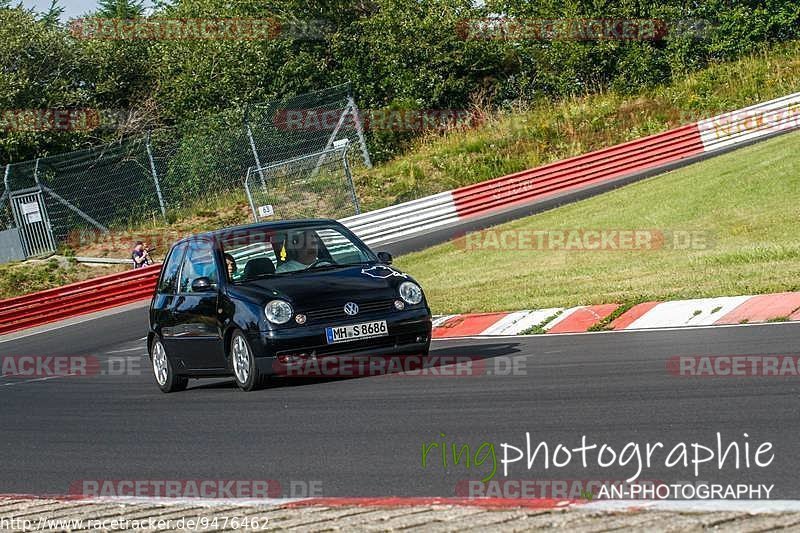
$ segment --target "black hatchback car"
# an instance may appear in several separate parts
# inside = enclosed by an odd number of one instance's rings
[[[162,392],[185,390],[189,378],[232,376],[243,390],[257,390],[278,367],[321,357],[359,356],[428,356],[431,336],[431,314],[421,287],[408,275],[392,267],[389,253],[373,253],[358,237],[335,220],[300,220],[261,224],[225,229],[189,237],[174,244],[165,261],[151,305],[148,345],[155,377]]]

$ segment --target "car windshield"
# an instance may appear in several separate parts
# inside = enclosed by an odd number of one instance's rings
[[[269,276],[290,276],[318,270],[330,269],[375,262],[377,259],[369,249],[342,231],[341,226],[316,224],[312,226],[296,226],[284,229],[265,228],[241,230],[222,238],[222,245],[229,278],[235,283],[241,283]]]

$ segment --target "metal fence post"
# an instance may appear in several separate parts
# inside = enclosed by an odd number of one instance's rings
[[[13,210],[13,207],[11,197],[11,193],[9,184],[10,168],[10,164],[11,163],[7,164],[4,172],[3,185],[4,187],[2,196],[0,196],[0,206],[3,202],[7,196],[9,200],[9,209]],[[8,221],[10,225],[10,227],[14,227],[13,214],[12,219]],[[0,219],[0,223],[5,223]],[[1,206],[0,210],[2,210]]]
[[[254,222],[259,222],[258,215],[252,195],[249,184],[249,180],[251,173],[252,167],[249,167],[245,179],[245,184],[244,182],[246,192],[253,215],[254,219]]]
[[[354,184],[351,173],[347,157],[348,144],[342,152],[343,164],[350,188],[351,196],[355,209],[357,215],[361,213],[360,206],[356,194]]]
[[[4,176],[3,181],[4,191],[2,197],[0,197],[0,204],[4,200],[6,196],[10,196],[9,175],[10,177],[10,164],[11,163],[7,164],[4,172]]]
[[[162,215],[166,221],[166,211],[165,204],[162,193],[151,148],[151,132],[148,130],[146,140],[146,150],[151,170],[152,176],[154,181]]]
[[[371,159],[367,147],[365,139],[359,110],[352,97],[353,96],[348,96],[348,101],[351,113],[353,114],[356,132],[358,137],[364,161],[367,168],[372,168]]]
[[[245,109],[244,115],[244,119],[245,127],[251,149],[252,150],[256,166],[260,176],[263,187],[266,187],[266,183],[261,164],[254,139],[252,130],[250,125],[249,116],[249,107]]]

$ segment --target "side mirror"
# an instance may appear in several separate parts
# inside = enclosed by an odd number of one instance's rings
[[[377,252],[377,257],[380,262],[389,265],[387,264],[392,264],[393,259],[391,254],[387,252]]]
[[[211,281],[208,277],[201,277],[194,279],[191,285],[192,292],[208,292],[214,290],[214,287]]]

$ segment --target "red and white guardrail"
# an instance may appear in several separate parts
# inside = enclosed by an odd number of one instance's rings
[[[661,168],[701,155],[735,147],[776,133],[800,128],[800,92],[785,97],[724,114],[655,135],[480,183],[343,219],[342,222],[372,247],[400,241],[463,221],[527,204],[532,204]],[[158,273],[158,266],[147,269],[116,274],[16,298],[0,301],[0,334],[10,332],[150,298]],[[587,306],[580,314],[596,312]]]
[[[665,132],[484,182],[343,219],[343,223],[373,247],[400,241],[463,221],[520,206],[535,203],[672,165],[701,155],[735,147],[776,133],[800,128],[800,92],[788,96],[717,116]]]
[[[80,315],[103,310],[151,298],[156,285],[160,269],[160,264],[144,268],[100,277],[6,300],[0,300],[0,335]]]

